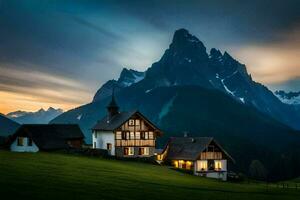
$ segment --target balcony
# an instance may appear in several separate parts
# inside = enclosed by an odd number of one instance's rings
[[[150,146],[154,147],[155,145],[155,140],[136,140],[132,139],[134,140],[116,140],[116,142],[115,146],[117,147],[121,147],[132,146],[130,147],[137,146]]]
[[[200,156],[200,159],[203,160],[218,159],[222,159],[222,152],[202,152]]]

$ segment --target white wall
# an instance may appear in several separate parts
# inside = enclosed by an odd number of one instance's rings
[[[115,134],[113,132],[95,131],[94,130],[93,137],[93,148],[102,149],[107,149],[107,143],[113,144],[112,145],[112,149],[110,155],[115,155]],[[96,142],[96,148],[94,145]],[[97,134],[97,138],[96,136]]]
[[[32,142],[32,146],[27,146],[28,144],[28,138],[26,137],[24,137],[23,142],[23,146],[18,146],[17,143],[17,139],[18,139],[17,137],[13,143],[12,143],[10,147],[11,151],[18,152],[38,152],[39,150],[39,149],[34,142],[33,140]]]
[[[227,179],[227,172],[210,172],[212,173],[207,173],[206,177],[211,178],[220,179],[224,181],[228,180]]]

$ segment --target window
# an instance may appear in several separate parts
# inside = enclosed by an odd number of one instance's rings
[[[139,155],[149,155],[149,147],[142,147],[140,148],[139,149]]]
[[[117,133],[116,131],[116,139],[122,139],[122,132],[118,131]]]
[[[95,149],[96,147],[96,143],[95,141],[93,146],[94,146]]]
[[[107,150],[112,150],[112,144],[111,143],[107,143]]]
[[[122,139],[125,140],[129,139],[130,133],[131,132],[127,132],[126,131],[122,132]]]
[[[138,126],[140,126],[140,120],[138,119],[135,120],[135,125]]]
[[[136,132],[135,135],[135,139],[140,139],[141,137],[140,132]]]
[[[124,150],[124,155],[134,155],[134,147],[125,147]]]
[[[129,127],[130,126],[134,126],[134,120],[132,119],[131,118],[128,122]]]
[[[141,139],[148,139],[148,132],[141,132]]]
[[[24,138],[22,137],[18,137],[17,140],[17,146],[24,146]]]
[[[135,139],[135,137],[134,132],[130,132],[130,139]]]
[[[32,142],[33,144],[32,139],[33,138],[28,138],[27,143],[28,146],[32,146]]]
[[[208,165],[207,166],[207,161],[205,160],[201,161],[197,161],[197,171],[207,171]]]
[[[216,159],[214,165],[215,163],[215,170],[221,170],[222,169],[222,165],[221,161],[217,160]]]
[[[154,133],[153,132],[149,132],[149,139],[154,139]]]

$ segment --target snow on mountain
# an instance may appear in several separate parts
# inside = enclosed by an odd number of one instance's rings
[[[127,87],[131,86],[131,85],[139,82],[144,79],[145,75],[145,72],[140,72],[135,70],[124,68],[123,69],[120,75],[120,76],[117,81],[115,80],[110,80],[105,83],[96,93],[93,99],[93,102],[99,101],[108,97],[112,94],[112,90],[114,89],[116,93],[121,89]]]
[[[300,105],[300,91],[298,92],[287,92],[280,90],[279,91],[275,91],[274,93],[283,103],[293,105]]]
[[[5,116],[21,124],[43,124],[48,123],[53,119],[64,112],[63,111],[62,109],[55,109],[51,107],[50,107],[46,110],[45,110],[42,108],[39,110],[35,112],[17,111],[9,113]]]

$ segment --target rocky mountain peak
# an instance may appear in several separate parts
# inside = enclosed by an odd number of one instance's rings
[[[181,56],[187,56],[197,58],[201,60],[206,60],[208,57],[206,50],[206,48],[202,42],[195,36],[191,34],[185,29],[180,29],[175,31],[172,42],[170,45],[169,49],[171,56],[176,56],[174,57]]]
[[[222,54],[221,51],[214,48],[213,47],[210,51],[210,58],[216,60],[218,60],[222,58]]]

